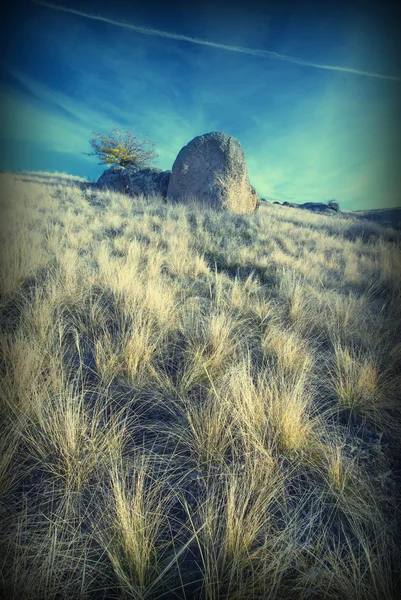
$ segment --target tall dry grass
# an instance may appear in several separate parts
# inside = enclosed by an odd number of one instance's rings
[[[263,206],[254,215],[236,215],[190,201],[187,205],[168,205],[160,198],[130,198],[62,174],[1,173],[2,202],[0,300],[1,435],[0,448],[2,594],[8,598],[134,598],[140,600],[161,598],[238,599],[390,599],[400,597],[399,496],[401,327],[400,234],[392,229],[336,216],[323,216],[275,205]]]

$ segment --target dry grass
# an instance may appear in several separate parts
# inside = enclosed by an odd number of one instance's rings
[[[197,204],[168,205],[159,198],[130,198],[110,191],[85,188],[84,181],[61,174],[1,174],[2,219],[1,224],[0,459],[1,589],[5,598],[150,599],[286,599],[389,600],[400,597],[400,553],[396,541],[400,533],[399,495],[401,328],[401,234],[375,224],[270,205],[251,215],[238,215]]]

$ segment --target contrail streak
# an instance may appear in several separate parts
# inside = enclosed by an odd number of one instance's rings
[[[401,76],[393,76],[344,67],[320,64],[294,57],[284,55],[271,51],[254,49],[243,47],[226,45],[170,32],[136,26],[122,21],[118,21],[105,17],[89,14],[81,11],[50,3],[38,0],[30,0],[36,4],[48,7],[59,11],[71,13],[94,20],[105,22],[114,25],[135,31],[142,34],[189,42],[192,43],[240,53],[248,54],[261,57],[273,58],[315,68],[343,72],[372,77],[397,81],[401,81]]]

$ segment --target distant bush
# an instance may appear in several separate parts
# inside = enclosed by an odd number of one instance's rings
[[[340,210],[339,207],[339,203],[333,200],[329,200],[328,202],[328,206],[337,212]]]
[[[124,129],[114,128],[109,135],[102,135],[93,131],[90,143],[94,152],[90,153],[84,153],[90,156],[98,156],[101,161],[99,164],[105,164],[110,166],[119,165],[124,167],[127,166],[148,167],[151,159],[156,157],[155,152],[155,143],[142,138],[139,134],[134,134],[130,129]]]

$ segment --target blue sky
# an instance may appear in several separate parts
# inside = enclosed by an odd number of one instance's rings
[[[114,126],[127,127],[157,143],[159,158],[154,166],[170,170],[180,149],[197,135],[221,130],[238,138],[244,148],[251,182],[262,197],[296,202],[337,200],[345,210],[400,206],[400,130],[401,56],[397,23],[386,4],[375,6],[349,4],[347,9],[337,4],[304,4],[253,2],[218,4],[210,2],[140,3],[117,0],[111,2],[53,0],[46,6],[24,0],[8,14],[2,34],[3,57],[0,84],[0,104],[3,116],[0,122],[0,170],[60,171],[96,180],[105,169],[97,158],[83,155],[91,150],[89,142],[92,132],[108,133]],[[107,20],[101,21],[71,12],[75,10]]]

